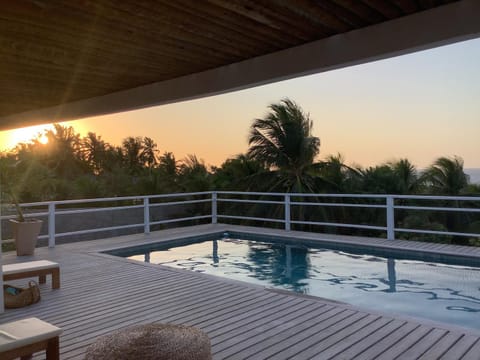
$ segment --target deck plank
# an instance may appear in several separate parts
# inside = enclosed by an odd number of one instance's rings
[[[454,359],[458,359],[462,358],[474,344],[478,341],[478,337],[466,335],[464,336],[451,347],[439,360]],[[476,352],[479,359],[480,357],[480,352]],[[424,356],[429,356],[428,351]]]
[[[341,339],[332,337],[329,342],[321,343],[317,346],[308,350],[312,358],[319,358],[330,359],[347,349],[358,343],[363,342],[368,335],[376,332],[380,329],[390,324],[393,320],[383,317],[379,317],[359,331],[352,332],[348,337]]]
[[[407,350],[403,352],[400,356],[395,359],[398,360],[410,360],[413,358],[419,357],[419,355],[422,357],[426,357],[425,354],[430,348],[435,347],[435,344],[447,334],[447,331],[442,329],[433,329],[433,330]]]
[[[468,350],[461,358],[461,360],[478,360],[480,352],[480,339],[477,339],[477,340]]]
[[[417,342],[427,335],[432,329],[431,327],[422,325],[417,327],[397,341],[393,342],[391,338],[385,338],[385,345],[382,352],[375,359],[388,360],[393,359],[399,356],[407,350]],[[361,359],[368,359],[369,357],[365,356],[369,353],[367,351],[364,355],[363,353]]]
[[[398,320],[392,320],[378,330],[373,332],[361,335],[365,336],[361,341],[351,345],[340,353],[332,357],[332,359],[341,360],[347,360],[361,356],[364,358],[373,358],[382,352],[383,350],[389,343],[393,343],[404,337],[406,333],[408,333],[420,325]],[[387,337],[389,341],[382,341]],[[367,350],[368,352],[364,354]]]
[[[250,358],[258,352],[281,341],[291,335],[285,335],[290,333],[299,323],[303,323],[303,326],[308,326],[308,322],[314,317],[324,317],[326,313],[330,312],[333,308],[324,306],[313,309],[308,313],[297,311],[293,312],[277,320],[274,327],[263,328],[262,337],[258,336],[258,331],[252,333],[250,337],[241,342],[232,341],[231,345],[227,347],[224,347],[223,354],[217,353],[219,357],[225,358],[232,357]],[[217,351],[218,347],[214,349]]]
[[[384,324],[380,316],[370,314],[365,317],[346,327],[326,338],[311,345],[295,355],[296,357],[303,358],[307,358],[323,356],[322,352],[327,349],[340,343],[344,345],[355,343],[355,338],[353,335],[361,333],[364,334],[369,331],[371,325],[380,319],[380,322]]]
[[[368,316],[367,314],[360,312],[355,312],[345,311],[340,314],[300,332],[299,331],[281,343],[278,344],[279,346],[269,348],[256,354],[257,358],[273,357],[276,359],[290,359],[296,357],[297,354],[307,347],[324,339]]]
[[[439,359],[445,356],[454,345],[462,338],[462,334],[454,333],[449,332],[443,337],[441,342],[439,342],[427,352],[424,354],[425,358],[430,359]],[[453,359],[455,358],[449,357],[444,358],[447,359]]]

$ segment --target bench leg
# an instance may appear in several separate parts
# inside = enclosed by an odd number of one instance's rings
[[[42,284],[46,283],[46,275],[40,275],[39,278],[39,283]]]
[[[60,270],[61,269],[57,268],[53,270],[52,275],[52,287],[53,289],[57,289],[60,288]]]
[[[46,360],[58,360],[60,359],[59,354],[59,337],[56,337],[49,340],[48,341],[46,352]]]

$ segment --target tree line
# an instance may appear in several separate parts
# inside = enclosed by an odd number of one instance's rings
[[[265,117],[253,120],[249,132],[247,152],[228,159],[218,167],[210,167],[192,154],[179,161],[171,151],[161,153],[155,141],[149,137],[126,137],[119,146],[108,143],[92,131],[82,138],[72,127],[67,127],[57,124],[43,134],[49,141],[44,144],[38,136],[27,143],[20,143],[15,148],[0,155],[0,169],[3,182],[8,182],[17,189],[18,199],[22,202],[29,202],[72,199],[218,190],[302,193],[395,194],[480,195],[480,185],[471,183],[463,168],[463,160],[459,157],[439,157],[427,168],[420,172],[408,159],[401,159],[370,167],[348,166],[340,153],[319,159],[320,139],[312,134],[313,122],[300,106],[288,98],[269,106],[269,111]],[[425,213],[411,218],[400,216],[399,221],[432,225],[454,230],[464,227],[475,230],[480,223],[478,218],[463,219],[460,215],[444,215],[442,220]],[[298,216],[306,219],[310,217],[325,219],[333,216],[343,218],[356,217],[361,221],[366,212],[356,211],[333,211],[328,214],[306,214],[299,210]]]

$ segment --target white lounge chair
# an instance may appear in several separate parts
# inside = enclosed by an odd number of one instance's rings
[[[11,360],[20,357],[23,359],[30,359],[33,353],[46,350],[46,360],[59,360],[59,339],[62,329],[36,318],[28,318],[22,320],[0,324],[0,359],[5,360]]]
[[[60,268],[58,263],[46,260],[41,260],[39,261],[34,261],[19,263],[3,265],[2,267],[3,273],[3,280],[6,281],[24,278],[34,277],[39,276],[39,283],[46,283],[46,275],[52,275],[52,288],[56,289],[60,288]]]

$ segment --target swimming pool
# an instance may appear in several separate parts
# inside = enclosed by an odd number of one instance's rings
[[[391,314],[404,314],[472,328],[480,330],[480,264],[466,265],[451,263],[428,262],[410,259],[406,256],[392,257],[375,251],[375,255],[356,251],[322,248],[290,242],[274,242],[233,238],[226,234],[221,238],[184,240],[180,245],[161,244],[145,247],[116,250],[109,253],[131,259],[220,276],[265,286],[321,297]]]

